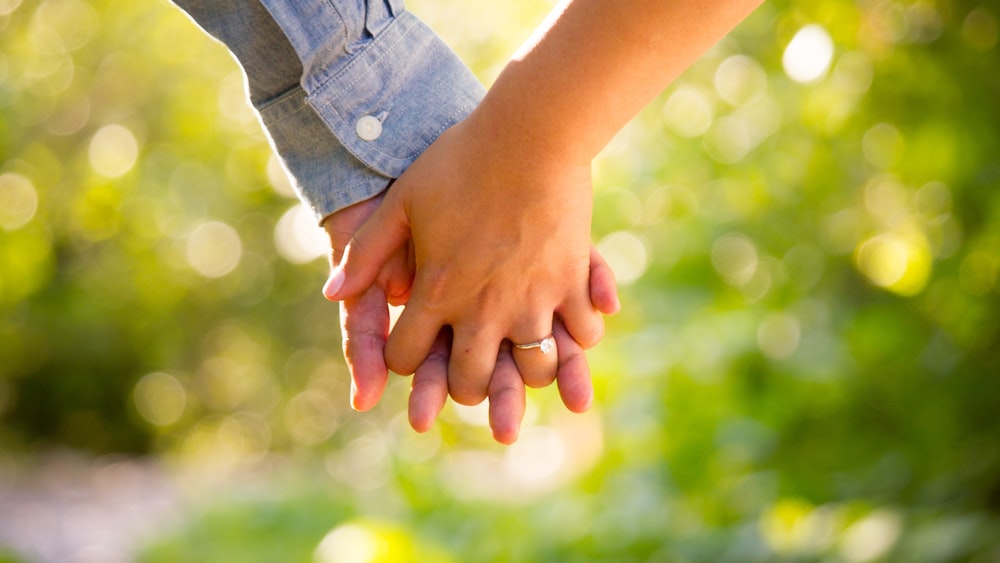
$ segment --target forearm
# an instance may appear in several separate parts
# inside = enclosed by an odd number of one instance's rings
[[[511,150],[521,151],[526,159],[544,158],[567,163],[588,163],[636,113],[760,4],[763,0],[570,0],[560,5],[500,74],[477,113],[484,125],[496,133],[499,141],[509,140]]]

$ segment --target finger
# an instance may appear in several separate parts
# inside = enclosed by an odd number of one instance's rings
[[[471,330],[464,326],[452,326],[454,335],[448,371],[449,394],[457,402],[464,405],[477,405],[486,398],[489,384],[495,366],[501,338],[488,330]]]
[[[589,297],[581,292],[576,292],[568,298],[557,311],[562,319],[565,326],[572,337],[585,349],[595,346],[601,339],[604,333],[604,324],[603,317],[594,307],[591,303]]]
[[[558,346],[559,362],[556,380],[560,396],[564,404],[570,411],[580,413],[589,409],[593,400],[593,387],[588,364],[583,349],[570,335],[561,321],[557,319],[553,327],[553,333]]]
[[[390,370],[402,375],[413,374],[417,368],[427,356],[442,326],[440,320],[426,312],[419,303],[413,303],[404,308],[388,338],[385,348],[385,361]]]
[[[594,308],[606,315],[612,315],[617,313],[621,306],[618,298],[616,281],[614,273],[598,250],[592,246],[590,257],[590,299]]]
[[[524,383],[512,356],[510,344],[505,342],[501,347],[493,374],[490,381],[488,393],[489,397],[489,420],[494,439],[503,444],[510,444],[516,441],[525,411],[526,404]]]
[[[332,270],[330,277],[324,287],[324,295],[331,300],[340,300],[347,299],[359,294],[372,285],[383,266],[395,252],[404,246],[410,235],[409,227],[401,195],[396,191],[390,191],[376,210],[355,233],[346,247],[342,260]]]
[[[341,320],[343,354],[351,375],[351,406],[358,411],[368,411],[378,402],[384,390],[387,379],[387,369],[384,359],[384,350],[389,323],[389,317],[383,291],[375,285],[359,297],[341,302],[340,312]]]
[[[425,432],[430,429],[443,407],[448,397],[447,371],[449,351],[451,343],[451,333],[449,328],[445,327],[439,333],[427,357],[416,370],[414,375],[409,399],[408,414],[411,427],[418,432]]]
[[[385,291],[387,300],[390,304],[396,306],[405,304],[408,300],[414,275],[414,264],[411,256],[412,242],[409,242],[395,252],[383,266],[378,275],[378,283]]]
[[[355,233],[378,208],[383,200],[382,194],[340,210],[323,219],[322,225],[329,237],[331,250],[330,262],[331,272],[342,261],[345,250]],[[412,243],[408,243],[396,251],[381,268],[377,277],[378,285],[382,287],[390,304],[400,305],[406,302],[413,276],[414,266],[411,254]]]
[[[540,316],[538,320],[516,331],[511,336],[512,346],[512,356],[526,386],[537,388],[548,386],[555,380],[557,364],[556,343],[551,337],[552,333],[552,315]]]
[[[373,214],[382,201],[384,194],[379,194],[366,200],[361,201],[339,210],[329,215],[322,220],[321,225],[330,237],[331,246],[335,253],[344,249],[347,245],[357,229]]]

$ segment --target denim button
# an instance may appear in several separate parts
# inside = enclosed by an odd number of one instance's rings
[[[366,141],[373,141],[379,138],[382,132],[382,124],[378,119],[369,115],[367,115],[360,118],[356,123],[356,132],[359,138]]]

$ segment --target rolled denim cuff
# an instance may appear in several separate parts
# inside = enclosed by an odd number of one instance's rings
[[[291,177],[298,196],[320,222],[334,212],[377,195],[386,188],[391,179],[367,167],[351,155],[339,142],[307,102],[304,90],[300,87],[295,87],[279,97],[256,107],[273,148],[282,160]]]
[[[303,79],[308,101],[345,148],[364,165],[387,178],[397,178],[442,132],[463,119],[476,107],[486,92],[483,87],[449,47],[426,25],[408,12],[403,11],[334,74],[307,71]]]

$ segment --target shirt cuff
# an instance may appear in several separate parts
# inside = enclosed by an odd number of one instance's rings
[[[295,87],[278,97],[256,107],[273,149],[281,159],[292,180],[298,196],[320,222],[333,213],[351,205],[375,196],[386,188],[392,179],[367,167],[351,155],[333,135],[306,100],[305,91],[300,87]]]
[[[332,75],[320,69],[315,72],[308,71],[302,79],[309,103],[349,153],[371,170],[387,178],[396,178],[444,131],[467,116],[485,95],[484,88],[447,45],[427,25],[405,10],[398,15],[368,43]]]

